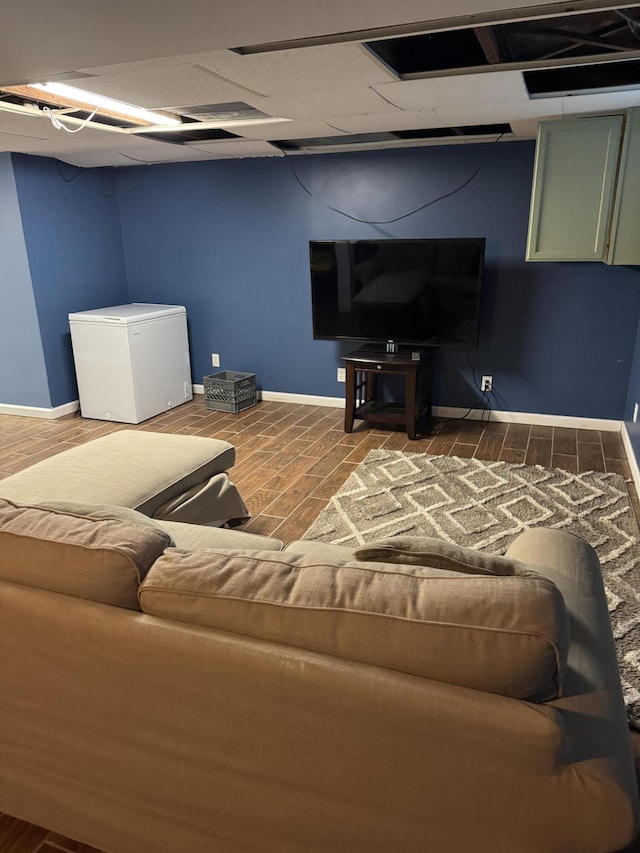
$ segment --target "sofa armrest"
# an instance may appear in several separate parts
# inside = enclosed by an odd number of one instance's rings
[[[600,565],[596,552],[589,543],[577,536],[561,530],[535,528],[522,533],[507,550],[507,556],[523,561],[552,581],[561,591],[567,608],[571,638],[565,674],[563,697],[549,704],[557,713],[567,735],[564,745],[564,761],[581,765],[584,773],[596,779],[606,780],[625,792],[632,809],[637,828],[639,824],[638,788],[614,642]]]
[[[604,689],[611,693],[618,711],[624,713],[617,659],[599,560],[593,547],[583,539],[565,531],[543,528],[535,528],[522,533],[507,550],[507,556],[525,563],[553,582],[562,594],[570,617],[572,642],[567,664],[569,671],[565,679],[564,695],[582,695],[586,691],[599,691]]]

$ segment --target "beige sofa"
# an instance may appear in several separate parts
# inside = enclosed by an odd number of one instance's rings
[[[614,853],[634,838],[638,821],[638,796],[613,643],[597,557],[589,545],[566,532],[538,529],[521,534],[503,559],[429,540],[394,538],[353,550],[304,540],[290,544],[235,531],[151,519],[129,508],[0,499],[0,810],[113,853],[334,853]]]

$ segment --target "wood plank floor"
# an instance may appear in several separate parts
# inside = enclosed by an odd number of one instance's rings
[[[236,466],[230,472],[253,516],[241,529],[277,537],[287,542],[300,538],[331,497],[372,448],[383,448],[557,467],[573,471],[597,470],[622,474],[627,481],[636,516],[640,518],[640,505],[620,435],[602,431],[495,423],[461,420],[435,422],[429,435],[410,442],[404,432],[370,428],[358,421],[352,434],[344,434],[342,410],[286,403],[263,402],[237,415],[206,411],[202,397],[136,426],[84,419],[77,415],[51,421],[0,414],[0,479],[41,459],[104,434],[123,428],[208,436],[225,439],[237,446]],[[0,814],[0,853],[96,853],[94,848],[8,816]]]

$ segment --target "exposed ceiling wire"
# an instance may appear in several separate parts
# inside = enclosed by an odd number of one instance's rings
[[[63,130],[68,133],[76,133],[85,128],[87,124],[91,121],[98,111],[99,107],[96,107],[92,113],[77,127],[73,129],[63,123],[54,113],[50,107],[44,106],[41,111],[50,119],[52,124],[56,129]]]
[[[373,225],[388,225],[403,220],[421,211],[434,204],[458,193],[472,182],[484,167],[487,157],[483,160],[477,168],[460,184],[453,189],[399,216],[383,220],[370,220],[357,217],[329,204],[316,196],[302,181],[293,165],[291,155],[285,155],[284,159],[288,162],[295,179],[302,189],[313,199],[328,209],[359,223]],[[497,144],[505,134],[501,133],[491,144]]]

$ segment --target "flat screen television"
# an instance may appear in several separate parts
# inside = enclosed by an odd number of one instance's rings
[[[407,239],[310,241],[310,259],[313,331],[314,339],[366,341],[375,348],[430,347],[476,347],[478,341],[480,300],[484,266],[485,238],[432,238],[428,239]]]

